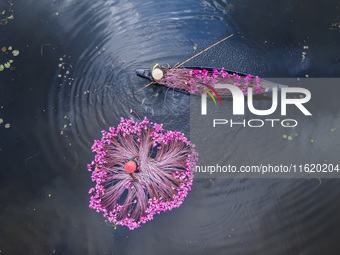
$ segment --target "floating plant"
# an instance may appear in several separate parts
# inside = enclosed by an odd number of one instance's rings
[[[12,20],[14,19],[13,10],[13,5],[12,0],[9,0],[8,3],[8,7],[4,9],[0,10],[0,26],[5,25],[10,21],[8,20]]]
[[[102,140],[95,140],[92,151],[96,153],[95,158],[88,166],[89,171],[92,171],[92,181],[96,182],[95,187],[89,190],[91,197],[89,207],[94,209],[98,212],[102,212],[104,217],[111,223],[128,226],[131,230],[152,219],[154,215],[180,206],[191,188],[194,169],[199,156],[194,147],[181,132],[163,130],[163,124],[156,124],[145,118],[139,123],[131,119],[122,118],[117,128],[111,127],[108,132],[102,130]]]
[[[11,57],[15,57],[19,55],[20,52],[17,50],[13,50],[12,46],[7,47],[3,46],[1,49],[0,56],[0,71],[2,71],[6,69],[15,70],[15,68],[16,67],[12,66],[13,60]]]
[[[71,58],[71,56],[63,55],[60,59],[59,57],[59,62],[58,67],[60,68],[59,72],[58,77],[60,80],[60,81],[59,85],[61,86],[66,83],[69,85],[71,85],[74,80],[74,78],[72,78],[72,72],[73,68],[71,64],[69,63]]]
[[[340,18],[338,17],[332,20],[332,21],[329,29],[331,30],[340,31]]]

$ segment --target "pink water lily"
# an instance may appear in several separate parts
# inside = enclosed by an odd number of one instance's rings
[[[249,74],[246,76],[242,76],[236,73],[230,74],[222,68],[220,70],[216,69],[209,71],[205,69],[202,70],[198,69],[193,70],[184,68],[177,68],[177,69],[170,71],[170,69],[165,69],[168,73],[165,75],[157,83],[164,85],[168,87],[181,90],[186,91],[191,94],[200,94],[205,92],[199,88],[205,88],[205,84],[213,87],[217,84],[228,84],[233,85],[239,87],[242,91],[245,96],[248,92],[248,87],[252,87],[255,93],[262,93],[261,84],[261,80],[258,76],[254,77]],[[216,90],[221,96],[230,94],[229,90],[221,89]]]
[[[111,127],[108,132],[103,130],[101,140],[95,140],[91,150],[96,153],[95,160],[88,164],[88,168],[92,173],[92,181],[97,184],[88,191],[91,195],[89,207],[99,212],[111,222],[115,224],[128,226],[131,230],[141,226],[141,224],[153,219],[155,214],[178,207],[182,204],[192,186],[194,168],[198,159],[198,154],[188,139],[180,131],[165,131],[162,124],[156,124],[145,118],[139,123],[131,119],[122,118],[117,128]],[[135,172],[129,173],[123,168],[129,160],[133,160],[138,166]]]

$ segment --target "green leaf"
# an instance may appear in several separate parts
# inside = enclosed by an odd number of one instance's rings
[[[285,135],[284,133],[283,138],[286,139],[287,137],[286,133]]]
[[[19,55],[19,51],[17,50],[15,50],[12,52],[13,56],[18,56]]]
[[[0,71],[3,71],[4,70],[4,66],[2,65],[0,65]]]
[[[12,65],[8,62],[4,64],[5,68],[8,68]]]

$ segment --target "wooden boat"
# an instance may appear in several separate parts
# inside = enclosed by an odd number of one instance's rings
[[[148,79],[152,82],[159,85],[165,86],[171,89],[184,92],[188,94],[201,94],[210,91],[214,92],[218,96],[231,96],[230,91],[226,89],[216,88],[218,84],[227,84],[239,87],[246,96],[248,87],[253,87],[253,94],[261,94],[266,92],[270,92],[275,87],[279,89],[288,86],[275,83],[265,80],[261,80],[258,76],[225,70],[224,68],[217,69],[206,67],[175,67],[171,69],[161,66],[160,67],[157,63],[152,65],[149,69],[137,69],[136,72],[137,75]]]

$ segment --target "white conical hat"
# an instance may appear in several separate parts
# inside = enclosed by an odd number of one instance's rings
[[[156,80],[160,80],[163,76],[163,72],[160,68],[156,68],[152,70],[152,77]]]

